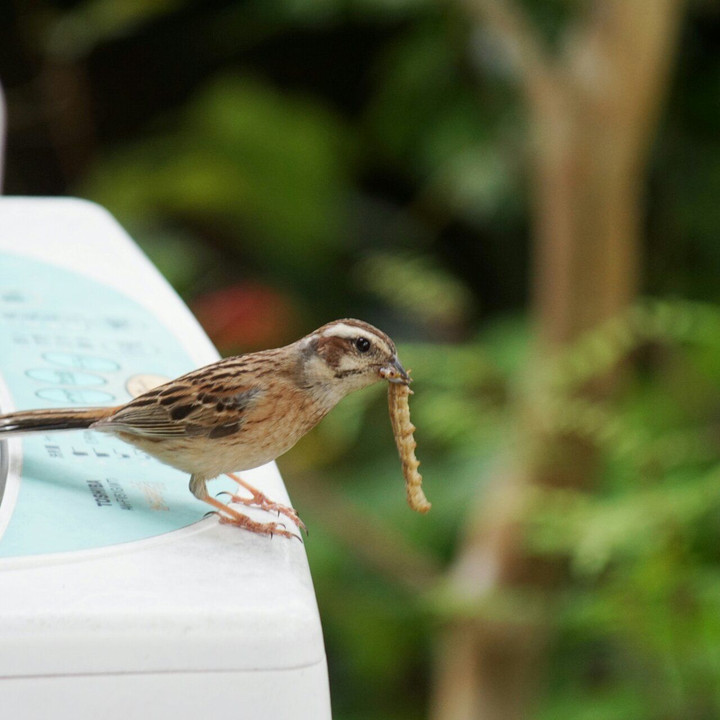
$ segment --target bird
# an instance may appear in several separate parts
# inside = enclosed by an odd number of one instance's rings
[[[194,496],[213,507],[221,522],[268,536],[299,537],[279,521],[260,522],[229,506],[233,502],[284,515],[301,530],[306,528],[293,508],[274,502],[236,473],[256,468],[281,456],[325,417],[345,396],[380,381],[409,384],[411,379],[398,359],[396,346],[389,336],[369,323],[349,318],[332,321],[287,346],[225,358],[195,370],[140,394],[125,404],[109,407],[35,409],[0,415],[0,439],[23,433],[85,429],[114,435],[160,461],[190,475],[189,488]],[[227,504],[210,495],[206,482],[223,474],[231,477],[247,494],[232,494]]]

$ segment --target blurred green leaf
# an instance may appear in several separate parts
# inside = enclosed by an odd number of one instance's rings
[[[330,261],[339,241],[339,225],[345,211],[348,176],[351,159],[348,134],[334,114],[307,100],[281,94],[259,81],[235,77],[218,78],[188,107],[179,123],[170,131],[120,152],[97,167],[85,186],[85,193],[122,217],[137,221],[164,217],[189,219],[218,226],[242,252],[250,253],[258,264],[270,268],[292,267],[296,273],[313,267],[313,276]]]
[[[188,0],[85,0],[61,15],[50,25],[46,32],[46,50],[50,55],[66,60],[75,59],[88,54],[98,45],[104,42],[136,32],[146,24],[171,13],[186,4]]]
[[[395,307],[408,317],[414,317],[425,322],[431,327],[463,327],[469,318],[473,303],[472,295],[462,282],[440,268],[427,256],[381,252],[368,255],[356,266],[355,273],[358,285],[382,298],[389,307]]]

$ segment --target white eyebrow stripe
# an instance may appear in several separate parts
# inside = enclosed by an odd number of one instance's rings
[[[334,336],[348,339],[352,339],[361,336],[371,340],[373,339],[378,340],[377,335],[355,326],[351,326],[344,323],[340,323],[334,325],[323,333],[324,336]]]
[[[370,341],[374,346],[383,348],[388,353],[393,354],[396,352],[393,347],[384,336],[377,331],[345,323],[334,323],[320,334],[320,337],[336,337],[347,340],[354,340],[359,337],[364,337]]]

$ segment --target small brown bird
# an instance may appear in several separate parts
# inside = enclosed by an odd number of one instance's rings
[[[381,380],[409,384],[410,378],[398,360],[394,343],[385,333],[362,321],[347,318],[328,323],[312,333],[285,347],[227,358],[191,372],[140,395],[124,405],[106,408],[68,408],[21,411],[0,416],[0,439],[11,434],[88,428],[114,435],[167,464],[190,474],[190,489],[195,496],[213,506],[220,515],[221,522],[236,525],[257,533],[296,537],[277,522],[259,523],[210,496],[205,482],[225,473],[251,494],[247,497],[233,494],[230,501],[284,514],[299,527],[305,528],[293,508],[272,502],[262,493],[232,473],[256,468],[282,455],[321,420],[345,395]]]

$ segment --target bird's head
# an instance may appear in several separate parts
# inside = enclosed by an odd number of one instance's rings
[[[323,385],[340,397],[381,380],[397,383],[409,384],[411,379],[398,360],[396,348],[390,337],[370,324],[354,319],[343,319],[326,324],[301,340],[300,344],[304,357],[304,371],[306,382],[315,385]]]

